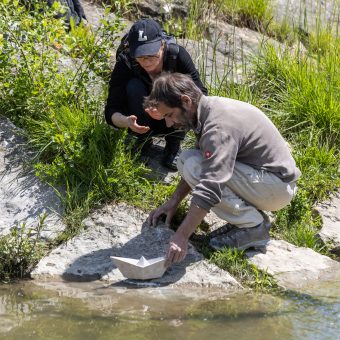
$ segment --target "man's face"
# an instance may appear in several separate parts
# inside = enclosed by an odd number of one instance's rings
[[[187,131],[194,128],[193,120],[188,107],[183,106],[182,108],[178,107],[169,107],[162,102],[160,102],[157,108],[158,111],[161,116],[165,119],[166,125],[168,127],[173,127],[176,129],[184,130]]]

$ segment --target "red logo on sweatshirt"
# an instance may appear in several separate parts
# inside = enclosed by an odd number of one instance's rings
[[[212,156],[212,152],[208,151],[205,151],[204,156],[206,159],[210,158]]]

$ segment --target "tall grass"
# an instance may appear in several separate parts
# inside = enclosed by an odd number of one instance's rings
[[[226,16],[228,21],[237,26],[242,26],[257,30],[263,31],[272,19],[273,14],[272,11],[271,4],[269,0],[215,0],[214,3],[222,12]]]

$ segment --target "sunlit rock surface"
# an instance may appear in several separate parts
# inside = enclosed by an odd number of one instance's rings
[[[285,288],[292,289],[298,288],[309,285],[318,280],[331,279],[333,274],[340,272],[340,263],[316,252],[309,248],[297,247],[283,240],[270,240],[264,253],[257,251],[247,251],[246,254],[251,262],[259,268],[266,271],[277,279],[279,285]]]
[[[330,245],[333,252],[340,256],[340,192],[333,196],[327,201],[321,203],[315,208],[321,216],[323,225],[318,235],[323,242]]]
[[[110,256],[118,256],[138,259],[142,256],[148,259],[166,255],[166,247],[173,231],[163,226],[155,228],[147,225],[145,214],[123,204],[116,206],[112,205],[96,211],[84,221],[85,225],[85,230],[68,242],[55,249],[46,257],[42,259],[31,275],[36,279],[63,279],[67,281],[90,281],[101,279],[121,286],[132,282],[127,282],[110,258]],[[189,244],[188,255],[184,261],[169,268],[161,278],[147,281],[150,286],[167,286],[219,288],[227,290],[239,289],[240,285],[228,273],[209,263],[197,252],[193,246]]]
[[[34,155],[27,147],[27,143],[22,135],[22,131],[14,126],[7,118],[0,116],[0,236],[10,232],[11,227],[25,222],[28,227],[38,224],[40,216],[46,213],[47,217],[45,221],[45,227],[41,237],[50,239],[54,237],[65,228],[61,221],[62,207],[60,200],[53,189],[43,184],[35,175],[28,162]]]

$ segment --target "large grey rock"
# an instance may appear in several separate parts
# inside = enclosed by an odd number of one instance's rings
[[[278,50],[284,50],[283,45],[273,39],[267,37],[262,34],[246,28],[241,28],[233,26],[216,19],[210,21],[206,28],[206,34],[210,38],[197,41],[180,39],[179,43],[187,49],[200,73],[201,77],[209,83],[218,85],[225,80],[240,83],[246,78],[247,74],[251,67],[254,57],[260,53],[263,44],[270,44]]]
[[[331,279],[333,274],[340,272],[340,263],[325,256],[317,253],[309,248],[297,247],[285,241],[279,240],[271,240],[267,245],[265,254],[257,251],[247,251],[246,254],[248,257],[250,262],[262,270],[266,270],[267,272],[275,277],[279,285],[285,288],[291,289],[300,288],[311,284],[317,280]]]
[[[245,28],[236,27],[218,20],[212,20],[207,28],[209,33],[210,39],[214,44],[219,52],[240,63],[248,62],[251,57],[258,54],[261,48],[264,43],[269,43],[277,48],[283,46],[275,40],[267,37],[261,33]]]
[[[62,279],[70,281],[90,281],[100,279],[105,280],[117,285],[125,284],[130,281],[126,280],[113,263],[109,256],[119,256],[139,259],[142,255],[147,259],[165,255],[168,242],[173,232],[168,228],[160,226],[156,228],[150,227],[145,223],[146,215],[137,210],[122,204],[115,206],[107,206],[95,212],[84,221],[85,229],[79,236],[53,250],[49,255],[41,260],[36,268],[31,274],[34,279]],[[190,244],[186,258],[182,263],[174,265],[168,269],[162,278],[148,281],[148,285],[159,285],[189,287],[212,287],[231,290],[241,287],[228,273],[209,263]]]
[[[41,237],[51,239],[64,229],[61,217],[63,210],[60,200],[52,188],[41,183],[27,163],[34,154],[26,147],[27,141],[22,137],[22,132],[11,123],[7,118],[0,116],[0,235],[8,234],[13,226],[24,222],[29,227],[39,222],[39,217],[45,213],[48,214],[45,223],[45,227]]]
[[[94,27],[96,27],[100,26],[100,20],[104,15],[104,8],[96,4],[84,0],[80,0],[80,2],[84,10],[86,17],[87,21]]]
[[[143,13],[145,16],[149,16],[153,18],[166,19],[173,17],[178,17],[183,18],[188,16],[189,11],[189,7],[190,1],[188,0],[175,0],[171,1],[159,0],[140,0],[135,3],[135,7],[139,13]]]
[[[333,252],[340,256],[340,193],[337,193],[327,201],[321,203],[315,208],[321,216],[323,224],[321,231],[317,234],[323,242],[330,245]]]

